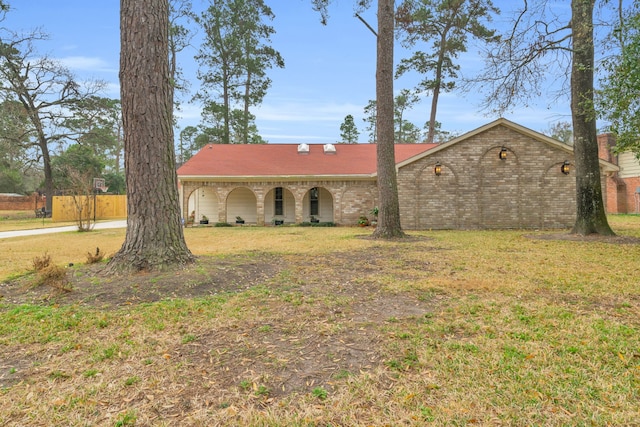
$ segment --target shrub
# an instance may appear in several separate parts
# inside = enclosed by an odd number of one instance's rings
[[[39,272],[45,269],[51,265],[51,256],[47,253],[46,252],[41,256],[36,256],[33,260],[33,265],[35,272]]]
[[[305,222],[300,223],[299,226],[304,227],[336,227],[335,223],[331,221],[326,221],[328,222],[321,222],[317,223]]]
[[[51,265],[39,271],[36,280],[36,286],[43,285],[43,284],[62,291],[67,292],[71,291],[72,289],[69,282],[66,269],[63,267],[55,265]]]
[[[96,250],[95,255],[90,252],[87,253],[87,264],[91,264],[101,262],[105,254],[101,253],[99,247],[97,247]]]
[[[34,269],[37,274],[34,282],[34,286],[47,285],[59,290],[67,292],[72,290],[67,275],[66,269],[60,266],[55,265],[51,263],[51,257],[47,252],[44,255],[33,259],[33,263]]]

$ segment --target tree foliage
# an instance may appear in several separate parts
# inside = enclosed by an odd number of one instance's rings
[[[214,142],[225,143],[250,143],[256,141],[257,130],[250,109],[261,103],[271,83],[265,72],[272,67],[284,67],[284,62],[279,52],[270,46],[270,37],[275,32],[272,27],[264,23],[265,19],[274,19],[273,11],[261,0],[210,0],[210,6],[199,16],[194,19],[204,29],[205,39],[196,57],[199,63],[198,77],[202,84],[195,98],[205,103],[205,121],[209,127],[214,124],[219,130],[220,138]]]
[[[33,191],[38,184],[32,178],[40,175],[40,171],[38,159],[38,154],[34,149],[30,149],[27,143],[27,138],[29,126],[29,120],[22,105],[16,101],[5,101],[0,104],[0,192],[25,194],[29,189]],[[25,179],[31,176],[31,180]]]
[[[435,137],[437,108],[440,93],[454,90],[459,74],[460,67],[455,61],[461,53],[466,52],[470,37],[485,43],[492,43],[498,40],[493,29],[488,28],[484,22],[491,21],[493,14],[500,13],[490,0],[405,0],[398,6],[397,17],[397,25],[404,47],[424,46],[420,50],[416,50],[411,57],[402,59],[395,74],[399,76],[413,70],[424,76],[418,85],[417,91],[433,94],[427,130],[427,142],[433,142]]]
[[[192,5],[191,0],[170,0],[170,16],[169,39],[169,70],[172,80],[174,90],[174,104],[179,110],[179,102],[175,92],[184,93],[188,92],[189,83],[184,77],[181,69],[178,63],[178,53],[182,51],[190,45],[193,34],[187,24],[193,20]]]
[[[572,123],[564,121],[560,121],[552,124],[550,126],[547,130],[543,131],[543,133],[565,144],[569,145],[573,145],[573,136]]]
[[[376,121],[377,115],[376,100],[369,100],[368,104],[364,108],[364,116],[363,120],[366,124],[366,130],[369,136],[369,143],[377,143],[377,119]]]
[[[90,146],[78,144],[73,144],[60,154],[52,157],[52,167],[55,176],[54,183],[57,190],[71,190],[91,188],[93,183],[93,178],[98,178],[102,176],[105,165],[101,157],[95,153]]]
[[[419,97],[407,89],[402,89],[398,95],[394,99],[394,125],[396,130],[395,133],[395,143],[412,143],[419,142],[420,136],[420,129],[410,122],[405,119],[405,112],[415,106],[419,101]]]
[[[70,108],[72,115],[65,120],[64,126],[76,135],[72,140],[83,145],[91,147],[93,154],[101,159],[108,170],[120,173],[123,147],[121,100],[93,96],[82,100]]]
[[[195,139],[199,132],[198,128],[194,126],[187,126],[179,132],[179,140],[176,152],[176,155],[178,164],[182,164],[192,157],[193,153],[197,149],[195,145]]]
[[[547,0],[535,0],[531,2],[525,0],[522,8],[516,11],[511,25],[500,37],[499,43],[487,45],[483,55],[485,59],[485,70],[473,81],[486,96],[483,107],[501,115],[516,105],[528,105],[540,98],[547,87],[549,74],[553,73],[561,84],[564,95],[568,94],[572,54],[571,43],[572,39],[571,24],[568,19],[563,20],[547,8]]]
[[[640,6],[635,4],[626,11],[620,11],[620,21],[615,30],[620,49],[618,54],[610,56],[605,62],[605,67],[608,72],[608,76],[604,79],[602,89],[599,94],[600,110],[603,118],[609,122],[609,128],[617,137],[615,149],[617,152],[632,151],[640,160],[640,67],[638,61],[640,57]]]
[[[358,142],[359,133],[356,125],[355,124],[354,119],[352,115],[347,115],[344,120],[344,121],[340,126],[340,131],[341,143],[354,144]]]
[[[394,99],[394,143],[419,143],[423,141],[423,131],[415,124],[406,119],[405,113],[413,108],[419,101],[419,96],[404,88]],[[369,134],[369,142],[376,143],[377,119],[376,100],[370,100],[364,110],[365,116],[363,119],[367,125],[366,129]],[[436,130],[435,134],[437,138],[446,133],[440,130],[440,123],[436,122]]]
[[[2,28],[0,35],[0,96],[6,101],[14,101],[20,104],[27,118],[25,131],[18,142],[27,150],[36,149],[42,163],[47,201],[47,209],[50,210],[53,191],[53,177],[51,167],[51,146],[79,136],[63,125],[71,117],[75,106],[99,92],[105,83],[95,81],[79,84],[69,70],[57,61],[37,53],[34,48],[34,42],[47,38],[43,33],[36,31],[23,35]]]

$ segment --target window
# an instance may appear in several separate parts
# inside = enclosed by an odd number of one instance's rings
[[[310,215],[315,215],[313,216],[319,215],[319,190],[316,186],[310,190]]]
[[[283,189],[282,187],[276,187],[275,189],[274,204],[274,214],[278,216],[280,216],[284,215]]]

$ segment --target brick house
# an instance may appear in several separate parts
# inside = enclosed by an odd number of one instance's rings
[[[403,229],[566,228],[575,223],[575,176],[572,172],[574,148],[505,119],[499,119],[443,144],[395,144],[401,222]],[[311,220],[312,216],[323,222],[331,221],[341,225],[355,225],[361,215],[367,215],[377,204],[376,144],[303,144],[227,145],[209,144],[178,169],[183,216],[186,220],[192,212],[197,222],[204,214],[213,222],[234,222],[237,215],[250,224],[265,225],[277,220],[292,224]],[[605,160],[600,160],[602,177],[616,172],[619,168]]]
[[[614,154],[612,150],[615,146],[616,141],[614,134],[603,134],[598,136],[599,153],[599,157],[619,167],[619,170],[610,174],[606,177],[607,213],[640,213],[640,163],[633,153],[629,152]]]

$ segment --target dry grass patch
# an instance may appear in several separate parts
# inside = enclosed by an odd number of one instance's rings
[[[98,263],[102,261],[104,257],[104,253],[100,251],[99,247],[97,247],[95,253],[89,252],[87,252],[87,256],[86,261],[87,264],[93,264]]]
[[[34,210],[26,211],[4,211],[0,210],[0,232],[3,231],[22,230],[47,228],[65,226],[75,225],[74,221],[55,222],[50,218],[35,218]]]

